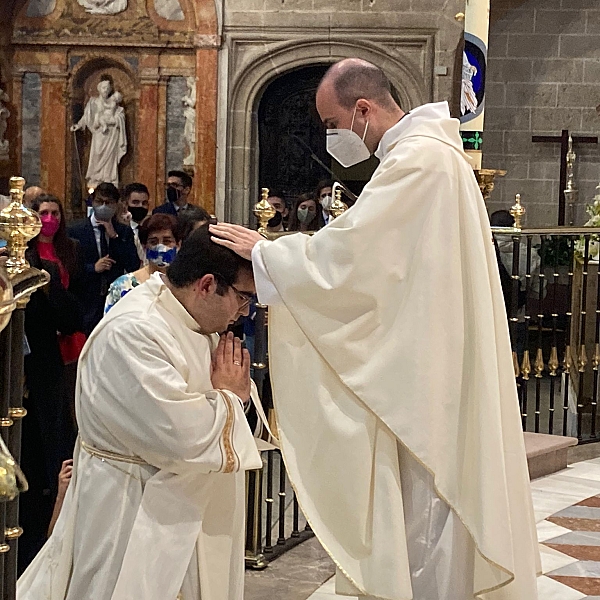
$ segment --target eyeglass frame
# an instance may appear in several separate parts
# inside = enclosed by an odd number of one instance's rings
[[[220,273],[213,273],[213,276],[220,278],[227,286],[231,288],[239,299],[241,298],[243,301],[239,308],[241,309],[246,307],[250,305],[254,298],[255,294],[247,292],[243,292],[237,289],[233,284],[228,282],[226,278]]]

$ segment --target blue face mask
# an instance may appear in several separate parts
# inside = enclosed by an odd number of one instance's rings
[[[149,247],[146,251],[146,257],[149,262],[154,264],[159,267],[165,267],[171,264],[174,260],[177,253],[177,247],[169,247],[163,244],[160,244],[155,246]]]

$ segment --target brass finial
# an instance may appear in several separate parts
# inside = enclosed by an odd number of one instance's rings
[[[8,254],[9,258],[6,263],[6,268],[11,279],[23,272],[30,266],[25,257],[25,252],[27,248],[27,242],[38,234],[41,228],[41,222],[37,213],[23,206],[22,202],[25,180],[21,177],[11,177],[10,182],[10,188],[11,203],[0,212],[0,238],[7,240]]]
[[[586,369],[588,362],[587,354],[585,344],[582,344],[580,349],[580,353],[578,359],[578,370],[580,373],[584,373]]]
[[[530,361],[529,350],[525,350],[521,367],[521,372],[523,380],[529,380],[529,376],[531,372],[531,365]]]
[[[341,200],[342,194],[342,186],[338,182],[334,182],[332,190],[333,194],[333,201],[330,209],[329,210],[332,219],[335,219],[348,210],[348,206]]]
[[[522,206],[521,201],[521,194],[516,194],[515,200],[515,204],[511,208],[509,212],[515,220],[514,228],[518,229],[522,229],[522,220],[527,210]]]
[[[542,348],[537,349],[536,357],[534,365],[535,375],[536,378],[542,378],[544,369],[544,362]]]
[[[548,364],[550,371],[550,376],[557,376],[557,371],[560,365],[558,358],[558,352],[556,346],[552,346],[551,352]]]
[[[261,201],[256,204],[254,208],[254,213],[259,223],[258,232],[263,235],[266,235],[267,231],[267,222],[276,215],[276,211],[268,201],[269,193],[269,188],[262,188]]]
[[[457,22],[464,22],[465,18],[465,13],[463,12],[459,12],[454,17]]]
[[[563,366],[564,371],[568,373],[570,371],[572,364],[571,354],[571,350],[570,345],[567,345],[565,349],[565,353],[564,357]]]

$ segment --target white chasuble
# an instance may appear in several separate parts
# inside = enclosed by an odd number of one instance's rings
[[[377,153],[381,163],[354,206],[312,237],[299,234],[257,244],[252,254],[260,302],[275,302],[270,309],[270,363],[280,440],[288,471],[307,519],[338,567],[337,592],[389,600],[536,600],[536,576],[541,570],[505,308],[486,209],[467,156],[463,153],[458,121],[450,118],[446,103],[423,106],[411,112],[384,135]]]
[[[245,471],[263,466],[240,399],[233,394],[212,389],[210,374],[211,354],[217,339],[197,333],[197,324],[163,283],[158,273],[124,297],[96,327],[80,357],[76,405],[80,439],[76,449],[74,472],[60,516],[52,536],[18,582],[18,599],[28,600],[175,600],[180,592],[185,600],[243,600],[245,489]]]

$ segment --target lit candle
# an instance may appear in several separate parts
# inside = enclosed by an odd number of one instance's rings
[[[482,149],[483,139],[485,86],[487,62],[487,49],[489,29],[489,22],[490,0],[466,0],[466,5],[464,19],[464,47],[462,59],[462,73],[460,130],[465,150],[473,159],[475,170],[480,170],[482,163]]]

